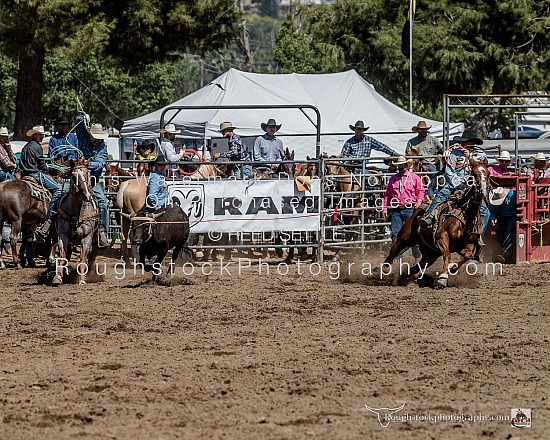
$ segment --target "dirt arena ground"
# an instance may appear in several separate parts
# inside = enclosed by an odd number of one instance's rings
[[[172,286],[159,286],[148,282],[150,276],[131,273],[117,281],[113,259],[99,259],[109,267],[103,280],[83,286],[70,285],[54,288],[36,284],[41,269],[5,270],[0,272],[0,409],[0,439],[302,439],[311,438],[334,439],[549,439],[550,425],[549,397],[550,266],[505,267],[503,276],[463,276],[445,290],[381,285],[360,273],[331,275],[328,267],[303,266],[298,276],[296,266],[290,266],[288,275],[279,275],[273,265],[269,276],[253,267],[238,272],[238,265],[229,266],[230,276],[214,265],[212,274],[177,275]],[[365,404],[375,408],[399,408],[403,419],[382,427],[375,413],[367,411]],[[511,428],[510,417],[513,408],[532,408],[532,428]],[[455,419],[436,423],[435,416]]]

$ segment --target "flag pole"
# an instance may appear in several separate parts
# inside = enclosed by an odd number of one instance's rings
[[[411,114],[413,110],[413,46],[413,38],[412,40],[414,15],[413,4],[414,0],[410,0],[409,11],[409,22],[410,26],[409,27],[409,81],[410,85],[409,92],[409,105]]]

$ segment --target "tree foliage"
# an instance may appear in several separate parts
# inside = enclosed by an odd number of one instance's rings
[[[443,93],[471,94],[492,93],[499,94],[549,90],[550,46],[550,0],[480,0],[473,2],[446,0],[418,2],[413,37],[413,61],[415,101],[418,107],[429,111],[439,106]],[[301,7],[298,12],[298,20],[301,24],[299,35],[300,44],[290,45],[289,40],[297,28],[286,25],[279,35],[275,52],[283,55],[276,58],[284,69],[307,72],[316,70],[325,54],[306,49],[324,44],[336,47],[343,56],[345,68],[353,68],[369,80],[388,98],[397,102],[407,102],[409,62],[401,53],[401,30],[406,18],[408,2],[393,0],[340,0],[330,5]]]

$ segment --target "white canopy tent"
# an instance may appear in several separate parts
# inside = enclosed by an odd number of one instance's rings
[[[170,105],[181,106],[266,105],[266,110],[227,109],[183,110],[179,111],[169,110],[165,116],[165,122],[175,123],[184,137],[199,138],[212,138],[221,137],[218,131],[220,122],[230,121],[238,128],[234,131],[242,137],[253,137],[263,134],[260,124],[273,117],[282,126],[276,135],[281,137],[285,146],[295,150],[297,159],[315,155],[315,112],[310,109],[268,109],[273,105],[285,105],[308,104],[317,107],[321,114],[321,153],[338,154],[346,140],[354,134],[348,128],[358,120],[363,120],[370,128],[367,134],[377,139],[399,152],[403,152],[408,139],[414,136],[411,130],[422,118],[395,105],[376,92],[373,86],[366,81],[354,70],[331,74],[283,74],[277,75],[248,73],[231,69],[210,84]],[[126,122],[121,131],[122,136],[132,138],[149,138],[158,136],[161,113],[167,107]],[[428,124],[432,125],[431,134],[442,138],[443,123],[427,119]],[[451,124],[450,136],[463,132],[463,124]],[[373,156],[379,156],[378,152],[373,151]]]

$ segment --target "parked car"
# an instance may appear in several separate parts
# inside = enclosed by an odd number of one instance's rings
[[[528,126],[521,126],[521,124],[518,128],[518,139],[535,139],[539,138],[544,135],[549,134],[550,132],[545,131],[540,129]],[[489,135],[489,139],[502,139],[503,137],[501,130],[497,129],[490,132]],[[510,139],[515,139],[515,131],[511,129],[510,134]]]

